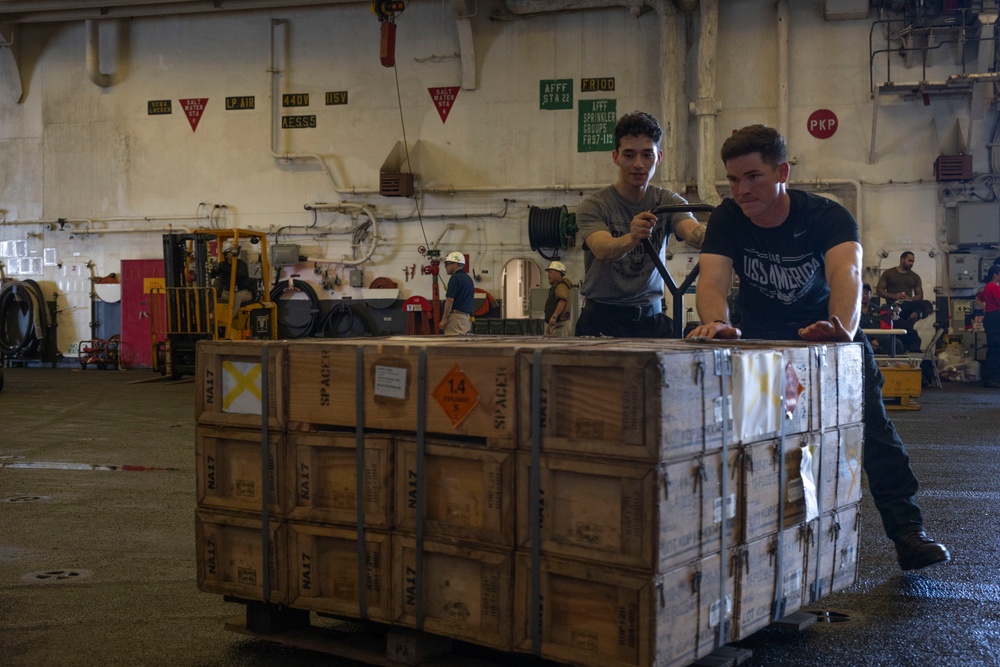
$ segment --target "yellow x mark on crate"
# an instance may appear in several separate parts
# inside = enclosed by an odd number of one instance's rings
[[[263,399],[260,384],[260,378],[262,370],[260,363],[250,364],[228,361],[223,361],[222,366],[225,378],[233,382],[230,389],[225,394],[223,398],[223,410],[227,410],[247,392],[259,402]]]

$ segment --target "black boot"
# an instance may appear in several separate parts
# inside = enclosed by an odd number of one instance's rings
[[[920,569],[937,563],[950,561],[950,555],[947,548],[927,536],[923,528],[917,528],[897,535],[893,540],[896,548],[899,564],[902,570],[907,571]]]

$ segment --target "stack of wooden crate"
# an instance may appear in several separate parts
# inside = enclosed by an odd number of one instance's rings
[[[685,665],[855,580],[861,450],[861,354],[859,346],[721,342],[399,337],[305,342],[204,344],[199,347],[198,402],[198,582],[203,591],[408,627],[475,643],[582,665]],[[261,396],[239,402],[265,357],[268,419],[262,423]],[[266,594],[262,575],[264,521],[270,534]],[[266,505],[261,454],[266,436],[269,455]]]

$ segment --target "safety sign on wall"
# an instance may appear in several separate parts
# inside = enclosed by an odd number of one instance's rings
[[[832,111],[827,109],[818,109],[811,114],[807,122],[807,130],[813,136],[819,139],[826,139],[831,137],[837,131],[838,121],[836,114]]]
[[[614,136],[614,130],[617,120],[616,99],[604,99],[602,100],[580,100],[578,118],[578,152],[610,151],[615,149]]]
[[[573,109],[573,79],[561,79],[559,80],[540,80],[540,110],[548,110]]]
[[[437,87],[427,88],[430,94],[443,123],[445,123],[460,89],[459,85],[451,87]]]
[[[180,99],[179,101],[191,125],[192,131],[196,131],[198,125],[208,101],[208,98],[193,98],[191,99]]]

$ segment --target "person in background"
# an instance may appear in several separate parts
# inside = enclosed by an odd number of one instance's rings
[[[566,277],[566,267],[562,262],[552,261],[546,271],[548,281],[550,285],[549,293],[544,309],[544,315],[546,323],[546,336],[553,337],[567,337],[571,335],[569,323],[571,315],[569,305],[570,291],[572,284]]]
[[[983,324],[987,341],[987,351],[982,376],[982,383],[985,388],[1000,388],[1000,265],[994,264],[988,269],[985,287],[976,295],[976,300],[981,303],[984,311]]]
[[[858,326],[860,320],[862,251],[857,223],[845,207],[819,195],[786,187],[790,171],[785,140],[776,130],[759,124],[740,129],[724,142],[721,153],[731,193],[710,215],[700,259],[696,301],[702,323],[689,336],[722,339],[803,340],[812,342],[855,341],[863,344],[864,404],[864,443],[863,466],[887,536],[893,541],[901,570],[913,570],[949,560],[949,550],[926,535],[922,511],[916,500],[918,482],[910,466],[907,450],[887,415],[882,400],[883,377],[876,364],[873,351]],[[739,329],[730,323],[727,297],[735,273],[740,279],[739,299],[742,315]]]
[[[705,228],[688,213],[674,213],[657,216],[649,211],[663,205],[687,205],[686,201],[676,193],[650,184],[656,169],[664,156],[660,148],[663,132],[656,118],[645,112],[635,111],[624,115],[618,120],[615,130],[616,147],[611,158],[619,170],[615,183],[596,192],[578,207],[576,215],[580,238],[584,241],[585,274],[581,289],[585,304],[576,324],[576,336],[644,337],[655,338],[670,337],[672,328],[671,320],[662,312],[663,282],[652,259],[641,244],[650,239],[655,252],[662,256],[669,236],[674,233],[695,249],[700,247]]]
[[[883,316],[883,311],[872,304],[872,287],[866,283],[862,285],[862,295],[860,319],[860,329],[876,329],[883,328],[881,324]],[[901,354],[905,352],[903,343],[894,336],[884,335],[869,335],[868,338],[873,350],[877,354],[893,354],[890,344],[895,346],[894,354]]]
[[[905,250],[900,256],[899,265],[888,269],[883,272],[876,286],[877,295],[886,300],[886,305],[899,308],[898,326],[908,331],[902,338],[906,351],[919,352],[921,348],[921,340],[914,328],[915,323],[933,312],[933,306],[930,301],[924,299],[921,277],[912,270],[915,260],[915,254]]]
[[[231,303],[231,323],[235,326],[239,309],[245,303],[250,303],[253,299],[252,286],[249,275],[249,269],[247,263],[240,256],[240,246],[229,243],[224,247],[222,260],[213,270],[215,290],[220,300]],[[234,295],[230,300],[230,285],[234,267],[236,278]]]
[[[465,256],[459,252],[451,252],[446,258],[444,264],[446,272],[450,277],[446,291],[446,297],[442,317],[439,325],[443,335],[457,335],[470,333],[472,328],[471,320],[474,298],[474,285],[472,279],[464,269],[466,263]]]

